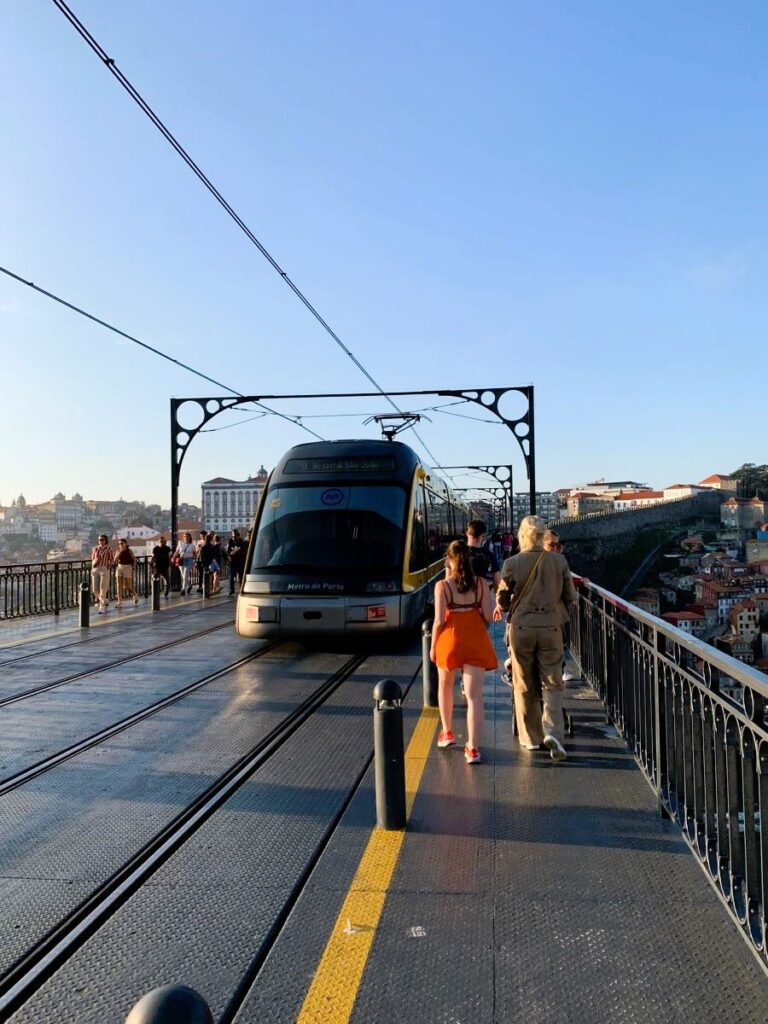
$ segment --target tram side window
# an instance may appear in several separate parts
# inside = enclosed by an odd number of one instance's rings
[[[418,484],[414,493],[409,569],[412,572],[425,568],[428,563],[427,555],[426,510],[423,485]]]
[[[450,506],[443,496],[428,490],[428,543],[430,557],[432,561],[439,559],[444,553],[451,538],[451,526],[449,518]]]

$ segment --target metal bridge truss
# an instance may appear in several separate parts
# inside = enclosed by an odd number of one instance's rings
[[[245,405],[270,401],[308,399],[373,398],[415,397],[426,396],[451,397],[475,403],[493,415],[511,431],[523,455],[530,487],[531,511],[535,512],[534,386],[464,389],[433,389],[412,391],[341,393],[195,397],[175,398],[170,399],[171,495],[171,522],[172,544],[176,545],[178,526],[178,492],[183,460],[192,442],[214,417],[225,411]],[[499,480],[501,486],[509,488],[511,511],[512,468],[509,464],[493,466],[453,467],[477,469],[491,474]],[[524,395],[527,405],[525,412],[515,418],[504,413],[504,398],[513,393]],[[189,403],[199,406],[201,420],[195,427],[184,427],[179,420],[180,409]],[[508,480],[504,475],[508,471]]]

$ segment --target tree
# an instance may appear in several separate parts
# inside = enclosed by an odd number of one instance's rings
[[[764,500],[768,500],[768,465],[757,465],[753,463],[745,463],[729,475],[734,478],[740,479],[742,492],[746,497],[751,497],[756,494]]]

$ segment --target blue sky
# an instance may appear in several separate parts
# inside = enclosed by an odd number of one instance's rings
[[[768,6],[760,2],[682,2],[384,3],[72,0],[72,8],[377,381],[390,390],[535,384],[538,484],[545,490],[601,477],[635,479],[662,486],[765,460],[765,183],[768,178]],[[1,9],[0,264],[247,394],[371,390],[368,384],[180,161],[52,4],[44,0],[6,0]],[[0,276],[0,344],[5,372],[0,502],[43,500],[58,492],[169,501],[168,398],[217,393],[211,386]],[[218,474],[241,479],[310,436],[281,420],[224,414],[190,448],[182,473],[181,498],[199,502],[199,482]],[[418,431],[440,463],[515,463],[516,489],[526,488],[518,445],[504,427],[447,414],[479,415],[471,405],[432,413]],[[388,408],[382,400],[280,404],[326,437],[378,436],[363,420]],[[402,409],[437,404],[414,398]]]

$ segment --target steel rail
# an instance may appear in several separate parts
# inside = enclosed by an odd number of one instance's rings
[[[0,662],[0,669],[31,658],[97,642],[134,632],[146,626],[145,621],[137,621],[133,618],[120,621],[117,617],[97,628],[100,634],[77,639],[71,643],[57,645],[41,650],[28,652],[15,658]],[[7,651],[14,651],[63,636],[81,627],[74,626],[70,629],[64,628],[57,634],[51,634],[4,646],[0,645],[0,658]],[[178,622],[186,615],[191,615],[197,609],[196,605],[189,604],[182,607],[167,608],[163,613],[162,622]]]
[[[98,674],[109,669],[119,667],[160,651],[167,650],[220,630],[232,627],[233,623],[229,621],[169,642],[152,647],[140,652],[101,665],[30,689],[8,697],[0,699],[0,709],[44,692],[49,691],[62,685]]]
[[[305,889],[314,870],[361,785],[371,765],[374,756],[373,749],[358,773],[352,781],[347,795],[329,822],[313,853],[288,894],[284,903],[265,935],[251,962],[222,1012],[217,1024],[233,1024],[264,963],[271,952],[288,918]],[[403,702],[406,699],[415,679],[422,671],[419,663],[403,693]]]
[[[33,780],[72,757],[147,719],[167,707],[223,676],[257,659],[281,645],[281,641],[275,640],[266,643],[264,647],[194,682],[123,719],[75,743],[51,756],[0,781],[0,797],[21,785]]]
[[[370,656],[362,654],[354,656],[303,701],[152,839],[80,905],[12,966],[0,980],[0,1020],[5,1020],[131,896],[227,800],[232,796]]]

